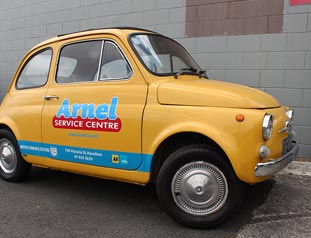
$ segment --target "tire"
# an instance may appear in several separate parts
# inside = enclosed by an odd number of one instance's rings
[[[30,174],[31,164],[27,163],[22,157],[19,148],[18,144],[13,134],[7,130],[3,129],[0,129],[0,174],[1,178],[7,181],[16,182],[22,181],[24,179]]]
[[[239,206],[243,200],[244,185],[236,176],[226,157],[217,152],[212,150],[205,145],[191,145],[182,148],[172,153],[164,163],[159,172],[157,182],[157,192],[159,201],[161,205],[172,218],[179,223],[192,228],[206,228],[218,225],[230,216]]]

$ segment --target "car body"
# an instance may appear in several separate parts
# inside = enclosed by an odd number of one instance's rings
[[[294,139],[292,128],[293,111],[282,105],[273,97],[259,90],[239,85],[209,79],[180,44],[162,35],[144,29],[121,28],[92,30],[58,36],[41,43],[29,51],[20,64],[0,108],[0,175],[4,180],[19,181],[26,177],[32,165],[144,185],[156,182],[159,201],[170,216],[184,225],[202,228],[218,224],[232,214],[242,199],[244,183],[253,184],[266,180],[293,160],[298,152],[298,146]]]

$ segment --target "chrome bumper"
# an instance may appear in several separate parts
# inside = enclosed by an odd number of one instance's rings
[[[294,142],[292,142],[294,145],[291,150],[284,155],[279,158],[275,159],[275,160],[264,163],[258,163],[255,167],[255,175],[258,177],[268,176],[272,175],[276,173],[284,168],[295,159],[298,153],[298,143]]]

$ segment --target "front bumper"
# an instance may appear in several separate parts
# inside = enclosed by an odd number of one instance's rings
[[[275,160],[264,163],[258,163],[255,167],[255,175],[258,177],[270,176],[276,173],[284,168],[295,159],[298,153],[298,143],[297,143],[293,141],[292,142],[294,146],[284,155],[280,157]]]

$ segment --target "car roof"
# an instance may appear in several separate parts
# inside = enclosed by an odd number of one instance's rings
[[[128,34],[141,32],[154,34],[158,34],[157,32],[151,31],[146,29],[133,27],[115,27],[111,28],[105,28],[91,29],[80,31],[69,33],[59,35],[46,40],[33,47],[33,49],[49,44],[59,41],[65,40],[67,39],[85,36],[109,33],[109,34],[118,35],[128,35]]]

